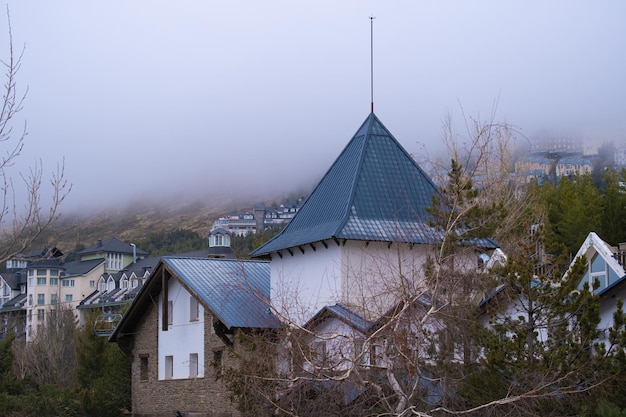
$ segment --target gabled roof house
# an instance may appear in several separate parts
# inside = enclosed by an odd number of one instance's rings
[[[626,261],[626,244],[622,244],[617,248],[610,245],[599,237],[595,232],[590,232],[576,254],[571,264],[572,267],[579,257],[584,257],[587,261],[587,269],[578,286],[578,290],[582,291],[585,285],[600,296],[600,313],[601,321],[597,328],[603,332],[599,342],[608,342],[608,334],[607,329],[613,325],[613,313],[616,309],[616,299],[626,300],[626,271],[624,262]],[[594,290],[594,283],[597,279],[599,287]]]
[[[98,240],[96,244],[82,250],[77,253],[81,260],[86,260],[98,258],[104,258],[106,261],[105,268],[106,272],[119,271],[131,263],[137,260],[148,256],[148,252],[140,249],[131,243],[124,242],[114,237],[112,237],[104,241]]]
[[[231,366],[237,359],[224,353],[226,349],[239,350],[238,333],[277,329],[281,323],[271,312],[269,306],[269,263],[264,261],[242,261],[230,259],[171,257],[162,257],[109,339],[117,342],[132,360],[132,395],[133,415],[141,416],[174,415],[177,411],[184,415],[210,416],[215,415],[237,415],[235,407],[230,401],[229,393],[221,379],[216,378],[224,366]]]

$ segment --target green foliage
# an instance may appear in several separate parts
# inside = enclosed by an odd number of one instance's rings
[[[121,409],[130,409],[130,365],[128,359],[115,343],[109,343],[107,338],[98,336],[93,328],[97,313],[93,312],[80,332],[77,345],[77,366],[75,374],[76,378],[77,395],[81,409],[85,416],[112,417],[121,416]]]
[[[140,248],[150,253],[150,256],[158,256],[190,252],[203,249],[208,247],[208,238],[202,237],[196,232],[183,229],[176,229],[178,230],[163,232],[151,232],[142,240],[136,245]]]
[[[619,172],[609,169],[599,175],[600,183],[595,183],[590,175],[577,176],[572,178],[562,177],[555,187],[546,182],[541,186],[535,185],[530,187],[529,193],[538,199],[546,211],[546,241],[550,244],[545,247],[552,254],[560,247],[565,247],[570,254],[575,253],[589,232],[593,231],[598,233],[604,240],[613,245],[626,241],[626,190],[622,184],[626,181],[626,169]]]
[[[514,407],[541,415],[565,415],[582,410],[586,406],[585,395],[607,379],[614,372],[607,364],[607,359],[602,345],[598,344],[600,316],[599,311],[599,297],[586,287],[580,291],[576,289],[586,269],[586,260],[580,257],[563,277],[569,263],[557,259],[553,260],[552,268],[542,268],[542,259],[537,256],[537,247],[542,240],[540,228],[537,234],[529,236],[521,242],[522,250],[510,259],[502,274],[503,291],[489,303],[488,310],[490,327],[485,329],[480,339],[484,347],[484,357],[478,372],[464,383],[462,390],[468,402],[474,406],[503,397],[503,388],[508,396],[521,396]],[[530,391],[534,395],[525,397]],[[532,398],[542,398],[538,402]]]
[[[618,406],[611,402],[603,398],[598,404],[596,408],[595,412],[598,417],[626,417],[626,409],[621,410]]]
[[[22,392],[24,387],[23,381],[16,378],[12,371],[14,358],[13,350],[13,346],[15,338],[15,333],[9,333],[4,339],[0,341],[0,392],[11,394],[18,394]]]
[[[276,227],[267,228],[261,232],[253,233],[249,233],[244,236],[231,236],[231,247],[235,256],[239,259],[245,259],[249,258],[249,255],[254,249],[259,247],[281,232],[284,227],[282,226],[274,226]]]
[[[600,228],[599,232],[602,239],[613,245],[626,241],[626,189],[622,184],[626,183],[626,170],[623,169],[620,173],[610,170],[605,171],[602,176],[603,193],[602,212],[600,220]]]

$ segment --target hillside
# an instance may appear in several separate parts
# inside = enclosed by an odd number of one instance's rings
[[[179,229],[184,229],[196,232],[202,236],[207,236],[214,221],[228,211],[239,210],[244,210],[251,205],[237,204],[232,201],[226,202],[220,199],[220,203],[201,202],[181,203],[169,206],[161,205],[130,205],[122,209],[111,209],[94,212],[70,213],[63,212],[55,227],[39,240],[41,245],[55,245],[66,253],[72,252],[77,245],[91,246],[99,239],[104,239],[114,236],[129,243],[139,241],[151,232],[171,231]]]
[[[165,203],[132,203],[122,208],[106,209],[91,212],[87,211],[63,212],[55,226],[40,239],[37,245],[57,247],[67,254],[73,252],[77,245],[92,246],[98,239],[105,239],[113,236],[128,242],[139,242],[152,232],[167,232],[183,229],[192,231],[207,237],[215,220],[228,212],[249,211],[255,205],[264,203],[267,207],[279,204],[287,199],[294,199],[305,194],[302,191],[272,198],[250,200],[221,197],[206,198],[190,202],[181,201]]]

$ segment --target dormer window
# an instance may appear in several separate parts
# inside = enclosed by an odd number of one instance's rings
[[[222,230],[218,230],[220,231],[215,231],[210,235],[209,244],[210,247],[230,247],[230,236],[226,233],[222,233]]]
[[[98,282],[98,291],[101,292],[105,292],[106,290],[106,283],[104,279],[104,277],[101,277]]]
[[[123,269],[123,255],[120,253],[107,252],[106,257],[106,268],[112,270],[119,270]]]

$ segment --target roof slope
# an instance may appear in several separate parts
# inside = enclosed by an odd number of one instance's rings
[[[86,248],[82,250],[77,253],[79,255],[85,255],[97,253],[108,252],[114,252],[128,254],[133,254],[133,246],[129,243],[124,242],[114,237],[112,237],[104,241],[99,241],[94,245],[90,247]],[[135,247],[135,254],[142,256],[148,255],[149,253],[139,248]]]
[[[425,243],[432,241],[427,223],[429,216],[426,209],[431,206],[433,197],[438,193],[437,187],[426,174],[373,113],[371,113],[333,164],[298,212],[281,233],[261,247],[252,252],[253,256],[263,255],[288,248],[333,238],[375,241]]]
[[[270,295],[270,269],[269,262],[263,261],[246,261],[225,259],[172,257],[164,257],[163,261],[198,297],[227,327],[250,328],[280,327],[280,322],[271,312],[268,304]]]
[[[280,322],[276,316],[272,314],[268,305],[270,286],[270,276],[269,261],[245,261],[226,259],[178,257],[162,257],[147,281],[142,287],[112,335],[110,340],[115,341],[132,333],[147,309],[158,297],[162,289],[161,271],[176,279],[222,322],[227,328],[276,328],[280,326]]]
[[[604,272],[608,274],[607,281],[601,279],[600,286],[594,292],[599,295],[601,295],[626,280],[626,270],[615,257],[615,249],[610,245],[599,237],[595,232],[590,232],[574,257],[568,269],[564,275],[564,278],[568,276],[574,264],[579,257],[586,257],[589,264],[593,263],[593,257],[596,252],[602,259],[602,271],[595,270],[593,265],[589,268],[582,278],[579,284],[579,289],[582,289],[584,282],[589,282],[589,272]]]

